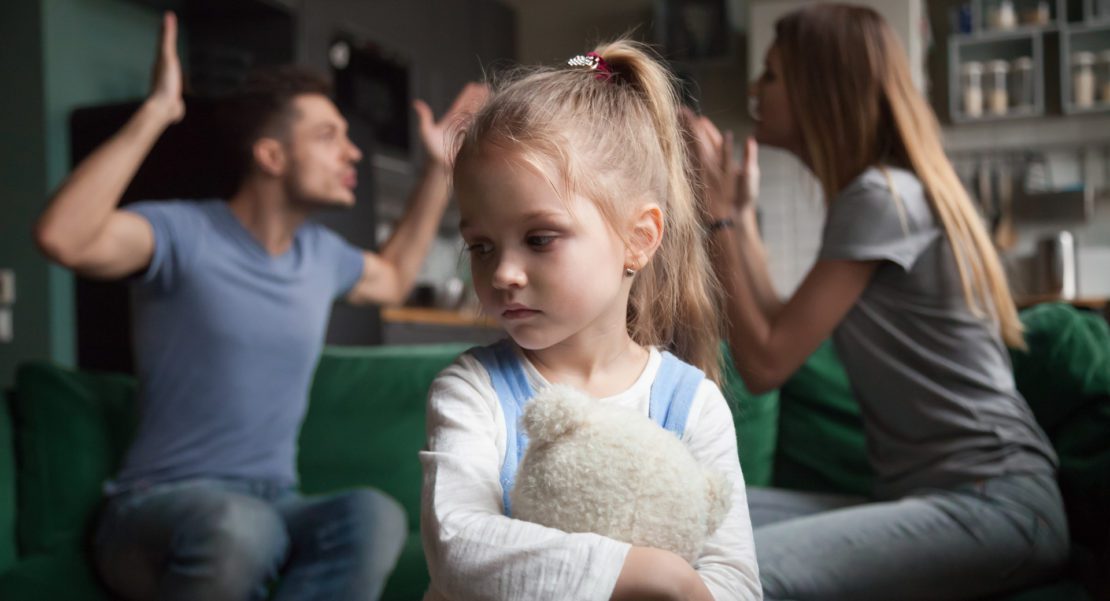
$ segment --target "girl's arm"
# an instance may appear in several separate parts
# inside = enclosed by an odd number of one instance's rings
[[[612,595],[609,601],[672,601],[714,601],[714,597],[697,573],[683,558],[669,551],[646,547],[633,547],[627,555]]]
[[[629,545],[594,534],[572,534],[503,516],[499,475],[503,451],[504,425],[496,397],[482,368],[472,356],[464,355],[435,380],[430,391],[427,415],[427,450],[420,453],[424,471],[422,502],[422,536],[433,587],[446,598],[460,600],[609,600],[630,549]]]
[[[732,414],[719,388],[712,381],[706,380],[698,390],[683,440],[697,461],[722,473],[730,480],[732,486],[730,511],[717,530],[707,541],[694,565],[696,572],[716,601],[758,600],[762,597],[753,536],[746,496],[746,490],[738,456],[737,443]]]

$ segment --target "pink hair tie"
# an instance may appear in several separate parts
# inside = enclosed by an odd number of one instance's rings
[[[578,55],[573,57],[567,61],[568,66],[583,67],[597,71],[594,78],[603,80],[611,77],[613,73],[607,63],[600,55],[595,52],[590,52],[585,55]]]

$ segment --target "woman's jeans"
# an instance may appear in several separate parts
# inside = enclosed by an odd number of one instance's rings
[[[309,499],[290,489],[263,482],[211,479],[197,479],[134,489],[109,498],[101,514],[94,543],[95,560],[101,577],[112,591],[128,600],[151,599],[232,600],[263,599],[270,595],[279,600],[331,599],[377,599],[408,535],[405,513],[398,503],[379,492],[365,489]]]
[[[865,498],[757,488],[747,490],[759,567],[766,600],[848,599],[853,600],[971,599],[1035,584],[1057,575],[1068,558],[1069,536],[1062,501],[1055,479],[1049,475],[1006,475],[945,490],[927,490],[890,502],[870,502]]]

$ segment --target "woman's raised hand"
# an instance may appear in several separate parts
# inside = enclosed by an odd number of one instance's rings
[[[707,117],[698,115],[687,109],[684,116],[691,136],[691,154],[703,187],[702,204],[707,220],[712,221],[727,218],[754,207],[758,194],[760,175],[758,163],[758,146],[752,136],[746,139],[742,164],[733,158],[734,139],[731,130],[723,134]]]

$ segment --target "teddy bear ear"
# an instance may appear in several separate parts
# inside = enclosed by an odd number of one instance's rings
[[[552,441],[561,437],[572,431],[584,422],[592,404],[591,399],[584,393],[572,387],[563,385],[553,385],[537,393],[526,407],[522,419],[523,425],[531,441]]]
[[[707,535],[712,535],[717,529],[731,507],[731,485],[727,477],[719,471],[703,466],[703,472],[706,480],[707,500]]]

